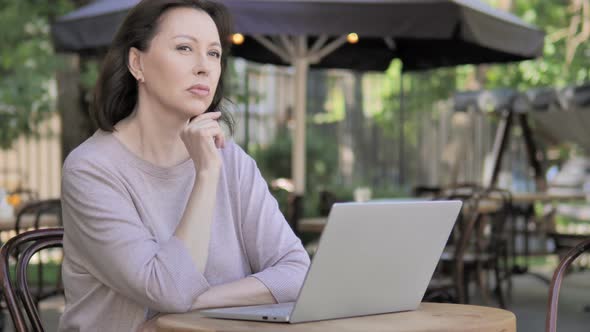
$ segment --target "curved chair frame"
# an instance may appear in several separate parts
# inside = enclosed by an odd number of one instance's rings
[[[559,293],[561,285],[567,269],[579,255],[590,249],[590,239],[588,239],[583,241],[567,253],[558,266],[555,271],[550,285],[548,306],[546,320],[546,332],[556,332],[558,308]]]
[[[37,308],[30,294],[26,274],[26,269],[31,257],[41,249],[60,246],[63,239],[63,228],[46,228],[22,233],[12,238],[4,244],[0,250],[0,275],[2,291],[16,331],[21,332],[30,331],[27,325],[27,319],[33,331],[44,331],[42,327]],[[17,258],[17,274],[16,291],[10,276],[10,268],[9,263],[15,252],[22,252]],[[23,314],[22,306],[25,310],[25,314]]]

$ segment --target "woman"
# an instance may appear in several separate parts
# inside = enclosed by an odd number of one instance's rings
[[[60,322],[60,331],[135,331],[159,312],[181,312],[208,307],[235,306],[294,301],[309,265],[309,259],[299,240],[290,229],[255,164],[237,145],[226,139],[218,121],[222,119],[231,126],[230,118],[221,109],[223,78],[229,46],[230,30],[226,10],[216,3],[200,0],[144,0],[131,10],[118,32],[106,57],[96,88],[93,115],[100,129],[69,155],[64,165],[62,191],[65,259],[62,267],[67,306]]]

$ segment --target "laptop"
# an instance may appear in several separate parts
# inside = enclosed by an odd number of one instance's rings
[[[206,317],[257,321],[297,323],[414,310],[419,306],[447,241],[462,205],[460,201],[381,201],[358,203],[337,203],[333,205],[315,255],[295,302],[264,305],[210,309],[199,311]]]

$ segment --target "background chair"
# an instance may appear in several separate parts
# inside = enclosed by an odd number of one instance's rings
[[[510,237],[505,226],[510,219],[511,196],[508,191],[497,189],[486,189],[473,185],[464,185],[442,190],[439,199],[463,200],[463,206],[454,227],[446,247],[441,256],[441,260],[424,300],[461,303],[469,303],[469,285],[474,279],[485,302],[490,303],[489,286],[489,275],[492,274],[494,282],[493,292],[501,308],[506,306],[506,294],[510,294],[511,286],[511,268],[508,263],[508,246]],[[487,211],[482,204],[493,204],[498,201],[498,206]]]
[[[435,199],[461,200],[463,204],[440,260],[426,292],[424,301],[463,303],[468,302],[468,284],[464,281],[469,279],[466,275],[464,258],[467,246],[475,225],[480,217],[477,210],[480,198],[479,189],[474,187],[457,190],[442,190],[441,195]]]
[[[563,278],[567,270],[575,259],[590,248],[590,238],[587,238],[567,253],[558,266],[555,271],[552,279],[549,291],[549,297],[547,309],[546,324],[546,332],[556,332],[558,308],[559,293]]]
[[[61,216],[61,203],[60,199],[50,199],[31,202],[23,206],[17,214],[14,229],[17,235],[31,228],[36,229],[48,226],[41,223],[43,218],[50,217],[58,222],[50,224],[53,227],[58,227],[62,225]],[[55,285],[47,285],[44,276],[45,263],[40,258],[37,265],[37,284],[34,290],[34,297],[36,306],[41,300],[60,293],[63,291],[63,287],[61,277],[61,269],[58,269],[56,281]],[[20,254],[16,249],[15,255]]]
[[[507,297],[511,295],[512,285],[512,267],[509,258],[512,235],[506,226],[512,222],[512,194],[507,190],[496,188],[487,188],[482,191],[480,201],[499,205],[486,212],[484,208],[479,210],[480,218],[474,232],[474,244],[463,259],[474,267],[484,300],[489,304],[490,300],[488,292],[490,289],[488,281],[491,273],[494,283],[492,291],[496,298],[500,307],[505,308]]]
[[[48,199],[46,200],[38,200],[27,203],[18,210],[14,227],[16,234],[18,234],[30,228],[38,229],[43,226],[41,222],[43,217],[51,215],[55,217],[57,221],[57,225],[51,225],[54,227],[61,226],[61,203],[60,199]],[[25,220],[26,217],[34,216],[32,219]]]
[[[14,327],[17,332],[28,331],[44,331],[41,322],[37,306],[37,303],[31,294],[26,272],[29,263],[33,255],[43,249],[54,247],[61,247],[63,244],[63,228],[48,228],[24,232],[12,238],[1,247],[0,252],[0,275],[2,291],[7,307],[12,319]],[[15,257],[16,253],[16,281],[14,281],[10,274],[10,260]]]

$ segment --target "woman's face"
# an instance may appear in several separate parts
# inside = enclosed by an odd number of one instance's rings
[[[143,87],[151,102],[155,102],[165,109],[179,114],[183,119],[192,117],[204,113],[211,104],[216,91],[221,71],[221,55],[222,50],[218,33],[215,23],[209,15],[203,11],[190,8],[175,8],[166,12],[161,16],[156,33],[147,51],[140,53],[140,65],[143,76],[143,82],[139,83]]]

